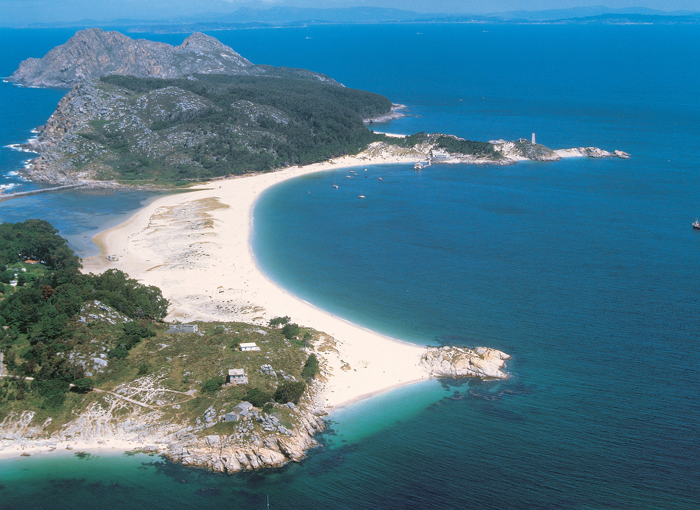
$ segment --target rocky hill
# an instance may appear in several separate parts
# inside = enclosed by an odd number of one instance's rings
[[[98,179],[165,184],[267,170],[292,164],[308,164],[365,148],[372,135],[363,124],[363,119],[391,112],[392,103],[380,95],[311,80],[252,76],[197,75],[188,79],[170,80],[113,76],[82,81],[61,100],[57,109],[40,131],[39,137],[28,144],[28,148],[41,154],[26,172],[31,180],[66,184]]]
[[[105,32],[97,27],[80,31],[64,44],[54,48],[41,59],[31,58],[21,62],[19,67],[7,80],[22,86],[69,88],[85,80],[114,74],[148,78],[180,78],[198,74],[220,74],[227,75],[291,77],[339,85],[336,81],[324,75],[304,70],[255,65],[230,48],[214,38],[201,33],[194,33],[178,46],[141,39],[135,40],[117,32]]]

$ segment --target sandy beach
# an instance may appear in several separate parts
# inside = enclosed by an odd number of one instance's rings
[[[115,454],[121,454],[132,451],[149,451],[158,452],[161,445],[114,438],[102,440],[76,440],[64,441],[33,439],[9,441],[3,441],[0,445],[0,460],[7,459],[17,459],[23,456],[35,456],[48,454],[55,455],[59,454],[72,455],[80,452],[89,454],[102,455],[111,451]]]
[[[198,187],[194,191],[160,198],[139,211],[122,224],[98,234],[92,241],[101,249],[100,254],[83,260],[84,272],[101,272],[110,268],[119,269],[146,284],[158,286],[172,303],[167,321],[242,321],[261,324],[276,316],[290,316],[293,321],[331,335],[336,343],[321,342],[320,352],[332,376],[325,385],[321,404],[329,411],[366,397],[400,386],[428,379],[428,374],[418,364],[423,348],[378,334],[350,323],[302,300],[280,288],[260,271],[251,252],[250,237],[255,202],[266,189],[285,180],[314,172],[380,163],[413,163],[419,159],[403,157],[373,159],[360,155],[302,167],[293,167],[270,173],[215,181]]]

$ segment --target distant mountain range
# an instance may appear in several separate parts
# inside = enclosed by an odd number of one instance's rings
[[[437,13],[420,13],[401,9],[365,7],[331,8],[327,9],[284,7],[273,7],[269,9],[240,8],[231,13],[204,13],[194,17],[159,20],[118,19],[107,21],[85,20],[60,23],[37,23],[28,26],[32,28],[52,27],[87,27],[94,26],[130,28],[130,32],[160,32],[165,33],[180,32],[184,33],[206,30],[219,30],[235,28],[253,28],[273,26],[301,26],[315,24],[345,24],[429,22],[490,23],[568,23],[632,24],[636,23],[655,24],[700,24],[700,12],[684,11],[671,12],[642,8],[613,9],[600,6],[534,11],[514,11],[481,15]]]

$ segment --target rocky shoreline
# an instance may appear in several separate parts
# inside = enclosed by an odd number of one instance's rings
[[[160,387],[158,376],[148,376],[139,381],[143,397],[139,400],[119,396],[128,393],[126,385],[111,392],[98,392],[99,398],[72,420],[50,433],[53,419],[49,418],[39,423],[34,411],[10,412],[0,424],[0,458],[70,451],[100,451],[108,449],[159,454],[176,463],[223,473],[233,473],[280,467],[290,462],[301,462],[310,450],[320,445],[314,436],[326,429],[322,401],[323,381],[318,381],[309,388],[299,404],[275,404],[276,408],[289,408],[293,427],[287,428],[282,424],[275,411],[268,413],[253,407],[249,415],[235,423],[225,435],[215,428],[224,422],[225,409],[217,410],[212,406],[193,422],[183,422],[170,418],[154,404],[167,389]],[[498,350],[482,347],[472,349],[457,347],[428,347],[419,361],[420,366],[433,377],[476,377],[484,379],[505,379],[509,375],[502,369],[510,356]]]

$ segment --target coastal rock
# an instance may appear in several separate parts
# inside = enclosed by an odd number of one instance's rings
[[[478,347],[473,349],[457,347],[429,347],[421,358],[420,365],[430,372],[435,377],[476,377],[484,379],[505,379],[509,375],[502,370],[506,360],[511,357],[502,351],[483,347]]]
[[[52,419],[35,424],[36,413],[30,411],[10,412],[0,424],[0,450],[21,446],[63,448],[78,442],[94,446],[107,444],[112,440],[136,450],[161,454],[174,462],[224,473],[231,473],[279,467],[289,462],[300,462],[308,450],[319,445],[312,435],[324,429],[324,423],[313,403],[317,389],[312,386],[308,388],[307,400],[300,402],[289,419],[293,428],[282,434],[276,428],[266,432],[256,420],[243,421],[233,426],[237,432],[229,435],[208,434],[200,436],[196,434],[197,428],[167,416],[162,410],[150,408],[150,403],[164,400],[163,392],[178,395],[161,387],[157,376],[146,376],[131,383],[117,386],[114,392],[98,392],[99,399],[53,434],[46,433]],[[275,415],[263,415],[273,422],[278,420]],[[204,412],[211,414],[213,407]]]
[[[624,151],[616,150],[611,152],[595,147],[579,147],[577,148],[561,149],[553,151],[562,158],[577,157],[606,158],[615,157],[623,159],[629,159],[630,155]]]
[[[557,161],[562,158],[554,151],[540,144],[534,144],[526,139],[522,138],[512,142],[501,140],[496,140],[489,142],[494,145],[494,149],[507,159],[514,161],[532,160],[533,161]]]
[[[19,67],[7,80],[23,86],[68,88],[86,80],[114,74],[153,78],[178,78],[199,74],[278,76],[294,77],[298,79],[309,79],[334,84],[339,84],[327,76],[305,70],[281,69],[270,66],[256,66],[229,47],[214,38],[201,33],[194,33],[178,46],[143,39],[135,40],[117,32],[106,32],[98,28],[80,30],[64,44],[54,48],[41,59],[31,58],[21,62]]]

